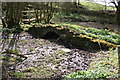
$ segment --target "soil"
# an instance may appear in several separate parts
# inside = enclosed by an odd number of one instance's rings
[[[79,70],[86,70],[89,66],[90,62],[98,57],[100,57],[100,55],[99,55],[94,52],[93,52],[77,49],[75,47],[71,47],[68,43],[67,45],[67,47],[65,42],[61,40],[51,39],[33,38],[28,33],[24,32],[20,34],[20,39],[18,40],[16,49],[18,50],[18,53],[27,57],[27,59],[22,58],[21,57],[22,61],[8,61],[7,70],[7,71],[18,72],[18,73],[20,72],[24,73],[25,76],[23,77],[32,78],[53,78],[64,77],[66,74],[75,72]],[[13,54],[12,56],[11,54],[12,59],[13,57],[17,57],[19,56]],[[16,77],[14,76],[13,75],[8,77]],[[7,62],[3,61],[3,64]],[[5,55],[4,53],[3,56]]]

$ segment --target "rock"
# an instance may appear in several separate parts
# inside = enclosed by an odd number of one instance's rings
[[[63,50],[61,51],[67,52],[71,52],[71,50],[66,48],[64,48],[60,50]]]

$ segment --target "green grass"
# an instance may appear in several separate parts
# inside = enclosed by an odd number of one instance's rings
[[[74,25],[68,24],[58,24],[65,27],[69,27],[75,30],[77,31],[75,32],[79,32],[77,33],[81,34],[94,38],[102,40],[115,44],[119,45],[120,43],[120,36],[114,33],[112,33],[107,30],[101,30],[103,29],[99,30],[101,29],[89,28],[85,28],[81,26]]]
[[[85,8],[89,8],[87,9],[92,10],[98,11],[101,10],[105,10],[105,6],[100,4],[98,4],[94,2],[83,0],[80,2]],[[107,10],[114,10],[116,8],[112,7],[107,6]]]
[[[25,78],[24,73],[21,73],[15,72],[10,74],[16,77],[14,78],[24,78],[24,76]]]
[[[33,49],[35,48],[30,47],[29,50],[30,52],[35,50]]]
[[[76,22],[98,22],[102,24],[107,23],[111,23],[109,24],[115,23],[115,14],[113,14],[106,12],[101,11],[97,11],[93,10],[95,11],[91,10],[85,9],[81,9],[80,8],[79,13],[72,13],[65,15],[67,14],[61,14],[56,16],[62,20],[59,22],[60,21],[56,22],[59,23],[57,22],[61,23],[61,21],[64,22],[68,21],[66,22],[72,22],[70,21],[74,22],[78,21]]]
[[[118,56],[117,49],[115,50],[111,50],[107,52],[100,52],[97,54],[101,54],[105,56],[96,59],[92,62],[90,63],[90,67],[86,70],[78,71],[72,74],[69,74],[65,76],[68,78],[113,78],[118,76],[118,68],[119,70],[118,65]]]
[[[60,23],[56,24],[49,24],[52,26],[62,26],[66,28],[69,28],[70,31],[71,29],[75,31],[73,32],[80,34],[85,35],[92,38],[106,41],[117,45],[120,45],[120,35],[114,33],[109,31],[109,30],[100,29],[90,28],[91,27],[87,28],[77,25],[70,23]]]

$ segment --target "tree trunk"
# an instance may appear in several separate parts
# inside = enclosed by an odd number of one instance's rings
[[[16,2],[7,2],[6,5],[6,14],[5,19],[7,20],[5,20],[8,28],[13,28],[14,25],[19,25],[20,19],[21,21],[22,14],[22,10],[24,10],[24,3],[20,2],[22,3]]]
[[[116,21],[119,26],[120,24],[120,2],[119,0],[117,9],[116,14]]]
[[[39,22],[38,15],[38,10],[35,10],[36,18],[36,22]]]

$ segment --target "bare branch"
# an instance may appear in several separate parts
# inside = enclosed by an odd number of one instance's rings
[[[116,4],[115,0],[111,0],[111,2],[108,2],[114,4],[117,9],[118,9],[118,5]]]

